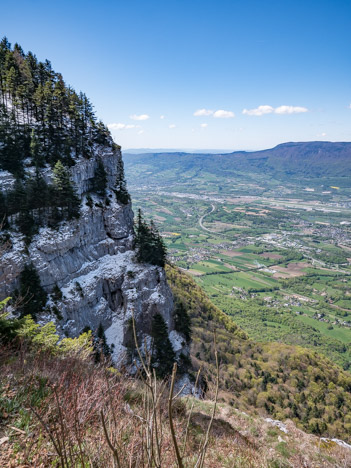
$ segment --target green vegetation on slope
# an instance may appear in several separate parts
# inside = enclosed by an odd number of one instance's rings
[[[134,167],[128,167],[134,206],[142,208],[146,216],[154,219],[166,243],[169,261],[182,268],[187,269],[217,307],[226,312],[253,339],[263,341],[275,341],[308,347],[322,353],[347,370],[351,364],[351,255],[351,226],[347,221],[350,217],[349,190],[340,195],[340,190],[324,190],[323,183],[312,192],[291,182],[274,187],[271,180],[260,175],[255,182],[239,177],[215,177],[215,183],[209,182],[206,174],[200,173],[193,181],[186,183],[187,167],[178,176],[178,185],[169,178],[159,180],[157,193],[152,192],[148,186],[139,188],[133,184],[134,173],[140,170],[141,161]],[[156,183],[156,174],[152,180]],[[250,196],[250,191],[257,195]]]
[[[203,366],[213,378],[215,374],[215,359],[213,345],[213,332],[216,328],[219,354],[221,363],[220,382],[223,398],[239,409],[257,412],[279,420],[291,419],[300,427],[310,432],[351,440],[351,376],[326,358],[311,350],[296,346],[291,346],[280,343],[256,343],[248,339],[229,317],[213,305],[201,288],[187,275],[176,268],[166,265],[167,277],[176,298],[185,304],[192,320],[192,356],[195,367]]]
[[[55,344],[57,337],[51,323],[39,328],[31,319],[26,319],[21,328],[25,334],[24,341],[10,349],[0,344],[0,369],[1,373],[0,390],[0,466],[81,467],[116,466],[117,455],[119,468],[167,466],[173,467],[177,465],[170,427],[170,414],[173,420],[173,434],[178,442],[184,467],[194,468],[204,442],[213,410],[213,402],[189,397],[175,399],[169,414],[168,407],[169,387],[156,380],[148,388],[140,380],[106,367],[105,361],[96,365],[90,353],[84,354],[82,350],[91,348],[91,341],[86,342],[74,340],[76,347],[64,350]],[[258,417],[254,418],[238,411],[224,403],[218,403],[208,438],[205,465],[214,468],[284,468],[301,466],[333,468],[337,466],[349,466],[351,456],[348,449],[340,447],[334,442],[321,440],[297,430],[292,421],[286,424],[288,433],[284,433],[270,423]],[[145,444],[145,433],[151,443]],[[116,450],[111,451],[111,445],[115,446]]]
[[[351,359],[351,352],[350,343],[344,343],[337,334],[328,336],[327,325],[311,319],[309,323],[302,316],[280,309],[269,308],[259,300],[252,300],[248,301],[219,294],[212,298],[215,304],[236,321],[239,325],[245,329],[254,340],[265,341],[279,341],[283,343],[304,346],[318,351],[346,368]],[[326,330],[319,328],[324,325]],[[349,337],[349,330],[346,331]]]
[[[141,210],[139,210],[137,220],[135,227],[136,234],[135,239],[135,246],[137,254],[137,260],[142,263],[148,263],[164,267],[166,256],[166,248],[162,238],[160,235],[158,230],[152,220],[149,225],[144,218]]]

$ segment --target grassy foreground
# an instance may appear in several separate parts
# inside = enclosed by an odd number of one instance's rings
[[[144,370],[137,379],[109,367],[107,362],[94,363],[89,335],[63,342],[58,347],[54,324],[39,326],[28,318],[12,331],[16,341],[0,345],[0,466],[15,468],[40,467],[109,467],[126,468],[157,467],[200,468],[204,467],[223,468],[347,467],[351,465],[351,450],[319,436],[336,437],[350,442],[351,376],[325,358],[309,350],[276,343],[262,344],[252,342],[232,320],[211,303],[199,286],[189,277],[174,267],[167,267],[167,275],[177,301],[182,301],[191,316],[193,341],[191,352],[194,371],[202,367],[200,382],[206,392],[204,400],[198,400],[190,396],[170,398],[170,382],[147,379]],[[219,395],[216,400],[216,353],[212,338],[216,328],[219,363]],[[285,433],[266,418],[283,420]],[[9,324],[3,320],[2,327]]]
[[[150,440],[147,436],[150,419],[148,393],[140,380],[132,379],[76,356],[59,356],[38,350],[25,353],[2,348],[0,352],[1,372],[2,378],[0,392],[0,466],[16,468],[35,467],[126,467],[177,466],[170,428],[170,422],[167,408],[168,386],[157,402],[154,422],[158,423],[158,465],[150,460]],[[296,428],[291,420],[286,423],[288,434],[260,418],[250,416],[237,410],[225,403],[219,403],[209,435],[206,455],[203,466],[217,468],[231,467],[253,468],[304,467],[345,467],[351,464],[351,452],[331,442],[323,442],[316,436],[308,435]],[[191,396],[175,400],[172,411],[174,430],[181,451],[184,468],[194,467],[205,438],[213,409],[213,402],[209,400],[194,400]],[[187,442],[183,448],[186,431],[188,433]],[[115,453],[111,449],[110,444],[115,448]]]

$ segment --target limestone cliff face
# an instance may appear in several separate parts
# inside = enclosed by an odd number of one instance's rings
[[[133,246],[133,214],[131,204],[123,205],[117,202],[113,189],[117,174],[117,162],[122,156],[119,150],[112,151],[103,147],[95,147],[94,158],[77,160],[71,171],[72,178],[82,202],[80,218],[69,222],[62,222],[57,230],[42,227],[27,248],[22,235],[14,232],[11,235],[11,248],[2,255],[0,265],[0,298],[8,296],[18,284],[19,275],[26,263],[32,262],[39,274],[42,285],[49,294],[56,284],[61,290],[64,297],[56,304],[63,318],[59,320],[50,310],[54,304],[49,299],[47,311],[40,316],[41,321],[55,320],[59,331],[69,336],[77,336],[87,325],[94,331],[101,322],[109,345],[113,345],[113,357],[115,362],[125,362],[127,352],[126,345],[131,339],[130,320],[133,313],[139,335],[149,335],[151,328],[151,320],[154,314],[160,313],[168,324],[170,338],[176,353],[186,352],[185,339],[175,331],[172,315],[173,309],[173,298],[162,268],[136,262]],[[108,178],[106,204],[98,195],[90,194],[93,203],[87,201],[87,195],[99,157],[103,163]],[[11,174],[0,171],[0,180],[7,188],[11,186]],[[52,176],[50,168],[43,172],[46,179],[50,180]]]

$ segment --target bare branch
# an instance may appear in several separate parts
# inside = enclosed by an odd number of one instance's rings
[[[191,417],[192,415],[195,402],[193,399],[190,411],[188,416],[185,434],[184,438],[182,454],[183,456],[184,457],[188,435]],[[196,396],[196,392],[200,375],[201,373],[202,367],[201,365],[197,373],[194,389],[195,396]]]
[[[100,414],[104,432],[105,438],[107,442],[109,447],[113,453],[115,460],[117,464],[118,468],[121,468],[121,466],[117,450],[113,445],[108,434],[107,428],[106,427],[104,415],[102,410],[101,409]]]
[[[214,345],[216,364],[216,382],[215,395],[214,404],[212,412],[211,419],[208,426],[204,442],[200,451],[200,455],[198,460],[196,463],[195,468],[203,468],[205,459],[206,452],[209,440],[209,436],[210,432],[213,422],[215,416],[218,398],[219,382],[219,366],[217,346],[216,337],[216,331],[214,331]]]
[[[178,446],[173,423],[172,408],[173,398],[173,394],[175,381],[177,369],[177,365],[178,364],[174,363],[172,375],[171,380],[171,384],[168,402],[168,408],[169,422],[172,439],[173,444],[176,456],[178,468],[184,468],[184,467]]]

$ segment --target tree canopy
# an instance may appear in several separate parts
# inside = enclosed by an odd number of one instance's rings
[[[138,261],[144,263],[148,263],[159,266],[164,267],[166,259],[166,247],[162,238],[153,221],[147,222],[139,209],[136,226],[136,240],[135,240],[137,256]]]
[[[175,354],[168,336],[168,328],[161,314],[158,313],[154,315],[152,322],[152,329],[151,334],[153,339],[153,343],[152,364],[155,369],[158,376],[163,377],[170,374],[172,371],[173,364],[175,360]]]
[[[77,94],[72,88],[66,85],[61,74],[54,71],[49,61],[40,62],[32,52],[25,54],[22,48],[17,44],[12,48],[7,39],[3,38],[0,43],[0,140],[2,144],[0,148],[0,168],[11,172],[18,177],[24,177],[24,161],[29,157],[33,165],[43,167],[46,162],[54,166],[59,159],[67,166],[74,164],[74,159],[81,156],[87,158],[93,155],[94,144],[99,144],[115,147],[108,129],[102,122],[98,122],[94,114],[93,107],[86,95],[81,92]]]

